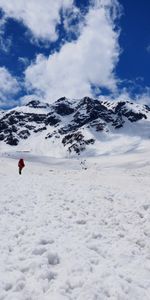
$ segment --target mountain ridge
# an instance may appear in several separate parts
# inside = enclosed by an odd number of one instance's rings
[[[80,154],[88,149],[92,150],[93,145],[97,142],[101,143],[101,141],[111,139],[113,135],[121,134],[123,129],[126,128],[126,135],[128,131],[130,136],[133,128],[133,136],[140,136],[142,139],[142,130],[144,136],[144,130],[139,129],[146,125],[146,131],[145,138],[150,139],[148,134],[150,127],[150,107],[146,105],[142,105],[128,101],[114,101],[93,99],[89,97],[85,97],[79,100],[72,100],[62,97],[52,104],[44,103],[37,100],[33,100],[27,103],[26,105],[14,108],[10,110],[0,112],[0,143],[3,145],[2,150],[6,146],[22,149],[27,145],[31,150],[35,140],[38,152],[39,144],[43,143],[43,153],[46,146],[48,152],[51,153],[51,148],[61,147],[63,154],[68,153],[73,155]],[[138,128],[134,135],[135,128],[134,124],[138,124]],[[36,151],[35,145],[34,150]]]

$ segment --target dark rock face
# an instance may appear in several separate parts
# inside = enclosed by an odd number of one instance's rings
[[[108,132],[107,125],[108,124],[104,122],[99,120],[95,120],[89,124],[91,125],[87,127],[90,128],[91,127],[96,128],[94,129],[98,132],[99,131],[103,131],[104,129],[107,133]]]
[[[68,149],[69,153],[74,152],[78,154],[86,149],[87,146],[94,144],[95,138],[86,139],[82,129],[87,128],[101,134],[101,132],[108,132],[113,128],[117,130],[124,126],[125,122],[128,121],[132,124],[134,122],[138,122],[139,120],[146,119],[150,111],[150,107],[146,105],[140,107],[133,103],[127,101],[113,102],[95,100],[85,96],[83,99],[76,101],[70,101],[64,97],[62,97],[56,101],[53,105],[46,104],[36,100],[30,102],[22,109],[16,110],[14,109],[0,114],[0,140],[12,146],[17,146],[20,140],[25,140],[33,134],[43,132],[45,139],[60,139],[60,142]]]
[[[129,112],[124,112],[124,116],[128,118],[129,121],[134,122],[135,122],[142,119],[147,119],[147,116],[145,114],[139,113],[135,113],[131,111],[127,111]]]
[[[27,139],[30,135],[30,134],[29,130],[25,129],[27,130],[21,130],[18,134],[21,139]]]
[[[68,101],[66,97],[63,97],[59,99],[52,105],[53,110],[59,115],[62,116],[66,116],[72,114],[74,112],[74,108],[72,107],[72,103]]]
[[[82,126],[99,118],[100,118],[107,122],[112,122],[113,120],[113,119],[110,112],[108,110],[100,101],[91,99],[87,97],[86,97],[82,99],[77,107],[77,111],[74,116],[74,122],[81,125]]]
[[[81,133],[82,132],[78,132],[70,134],[69,134],[65,136],[62,140],[62,142],[64,145],[65,146],[68,144],[72,144],[74,142],[82,142],[84,137]]]
[[[123,101],[125,102],[119,102],[115,109],[115,113],[119,115],[118,116],[122,117],[124,116],[131,122],[135,122],[142,119],[146,119],[147,118],[146,114],[141,112],[137,112],[130,110],[126,107],[126,103],[129,103],[127,100],[127,102]],[[131,103],[129,104],[133,105],[133,103]]]
[[[59,117],[58,119],[57,116],[55,114],[51,113],[49,113],[46,117],[44,122],[46,126],[47,125],[53,126],[59,123],[60,121]]]
[[[6,138],[5,140],[6,144],[8,144],[12,146],[17,146],[19,142],[19,141],[13,134],[9,134]]]
[[[70,145],[68,149],[70,153],[71,152],[73,151],[76,152],[78,154],[80,154],[81,151],[85,150],[86,145],[93,144],[94,144],[95,140],[93,139],[91,139],[85,140],[83,134],[79,131],[71,134],[66,135],[62,140],[62,142],[64,145],[65,146],[69,144]]]
[[[73,113],[74,111],[75,110],[68,105],[70,104],[64,103],[59,103],[59,105],[57,105],[54,107],[57,114],[61,115],[62,116],[69,115]]]
[[[3,141],[5,138],[5,136],[2,132],[0,135],[0,141]]]
[[[41,132],[47,129],[45,125],[44,127],[39,128],[34,130],[35,133],[40,132]]]
[[[41,102],[37,100],[33,100],[31,101],[27,104],[25,105],[27,106],[35,108],[38,108],[38,106],[40,103]]]
[[[116,117],[112,124],[113,128],[114,126],[116,130],[117,129],[123,127],[123,125],[125,122],[122,117],[122,115],[118,114],[117,119]]]
[[[44,123],[46,115],[44,114],[31,114],[27,113],[25,117],[27,120],[28,118],[28,122],[34,122],[38,124]]]
[[[46,103],[42,103],[38,100],[34,100],[30,101],[27,105],[26,103],[26,106],[34,108],[48,108],[49,106],[50,105]]]

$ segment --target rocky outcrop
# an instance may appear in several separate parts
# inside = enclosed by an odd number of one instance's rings
[[[138,122],[139,120],[146,119],[150,113],[150,108],[146,105],[141,105],[127,101],[112,102],[108,101],[101,101],[87,97],[77,101],[72,101],[62,97],[52,104],[52,105],[38,101],[31,101],[26,105],[12,110],[4,111],[0,115],[0,141],[12,146],[17,146],[21,140],[27,140],[29,136],[42,133],[42,137],[46,140],[54,138],[60,139],[63,146],[67,148],[69,152],[75,151],[73,152],[80,154],[80,152],[85,150],[87,146],[95,143],[95,137],[88,138],[83,134],[83,129],[94,130],[98,133],[104,132],[108,132],[112,129],[118,130],[123,127],[126,122],[130,122],[131,126],[133,122]]]

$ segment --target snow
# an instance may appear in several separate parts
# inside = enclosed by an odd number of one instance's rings
[[[92,156],[109,155],[115,155],[118,153],[127,153],[133,150],[138,153],[146,144],[147,150],[150,142],[150,123],[149,119],[140,120],[132,123],[126,119],[126,121],[123,128],[118,129],[114,129],[113,126],[109,125],[109,131],[96,131],[95,128],[88,128],[84,125],[80,130],[80,131],[86,139],[94,139],[95,143],[87,146],[84,152],[81,152],[81,156],[92,157]],[[36,133],[32,132],[30,136],[25,140],[21,138],[18,145],[13,147],[7,144],[3,141],[0,142],[0,152],[8,152],[12,153],[12,149],[14,149],[14,152],[29,152],[35,155],[42,155],[58,158],[64,158],[75,157],[78,155],[74,152],[69,154],[68,148],[63,146],[62,141],[63,135],[61,136],[58,132],[59,126],[56,132],[51,138],[44,139],[49,134],[54,133],[54,128],[51,126],[47,126],[47,129]],[[42,125],[38,125],[37,129],[43,126]],[[65,124],[67,117],[63,119]],[[35,125],[33,121],[31,125]],[[67,118],[71,118],[70,116]]]
[[[0,152],[17,151],[27,151],[35,155],[45,155],[57,158],[67,158],[77,156],[76,149],[79,151],[82,156],[88,157],[121,153],[126,153],[133,150],[138,152],[150,138],[150,113],[148,107],[127,101],[106,101],[106,98],[102,99],[102,103],[108,110],[106,110],[106,121],[102,115],[97,119],[90,119],[90,115],[92,111],[94,100],[89,98],[84,98],[77,101],[61,98],[52,105],[50,105],[38,102],[30,102],[28,105],[16,108],[5,112],[4,115],[5,119],[2,123],[1,133]],[[52,126],[48,125],[46,121],[38,121],[38,114],[44,114],[46,118],[50,112],[55,116],[58,121],[58,123]],[[123,103],[122,109],[129,113],[131,120],[124,116],[120,119],[120,115],[117,113],[112,113],[121,102]],[[77,141],[74,136],[71,142],[68,137],[68,142],[64,143],[64,139],[70,134],[75,134],[82,134],[83,138],[83,142]],[[57,113],[62,109],[61,105],[65,105],[74,110],[72,113],[64,115]],[[132,122],[132,113],[142,114],[143,118],[135,122]],[[15,117],[15,113],[11,115],[12,111],[18,113],[24,120],[23,122],[19,121],[19,117]],[[119,122],[120,128],[116,128],[116,124],[113,122]],[[91,110],[89,110],[87,103],[91,104]],[[31,119],[27,119],[29,114],[33,115]],[[77,117],[82,120],[81,123],[76,120]],[[91,120],[87,124],[84,119]],[[109,122],[110,115],[113,120]],[[18,143],[16,146],[8,145]],[[85,143],[90,139],[91,143]],[[102,125],[98,128],[96,124]],[[107,114],[108,112],[108,121],[107,118]],[[83,153],[80,152],[84,149]]]
[[[149,151],[149,141],[142,141],[138,149],[122,153],[122,151],[111,154],[111,146],[109,153],[96,157],[91,157],[72,159],[66,159],[34,155],[27,152],[23,153],[26,165],[21,176],[18,174],[17,163],[21,153],[17,152],[1,153],[0,158],[0,189],[1,193],[0,204],[0,300],[108,300],[150,300],[150,247],[149,243],[150,231],[150,207],[149,196],[150,192],[149,179],[150,170]],[[83,161],[87,169],[81,167]]]
[[[146,114],[149,119],[149,114],[147,114],[148,112],[146,105],[139,104],[134,101],[132,102],[127,99],[115,100],[115,101],[108,97],[108,101],[105,97],[99,97],[99,99],[104,106],[108,109],[114,111],[115,111],[115,110],[117,106],[117,105],[122,103],[124,104],[123,107],[124,108],[128,111],[130,112],[131,111],[138,114],[138,113],[142,113],[141,112]]]

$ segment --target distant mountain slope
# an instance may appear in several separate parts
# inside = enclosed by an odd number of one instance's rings
[[[16,150],[26,150],[50,155],[61,156],[79,154],[89,152],[89,155],[95,155],[95,153],[99,153],[99,149],[105,141],[114,140],[121,136],[122,139],[121,146],[123,142],[123,135],[132,137],[133,143],[135,146],[135,137],[150,139],[150,108],[146,105],[141,105],[127,101],[112,102],[108,101],[101,101],[85,97],[80,100],[69,100],[63,97],[51,105],[37,101],[30,101],[27,105],[9,110],[0,112],[0,137],[1,149],[10,149],[10,147]]]

